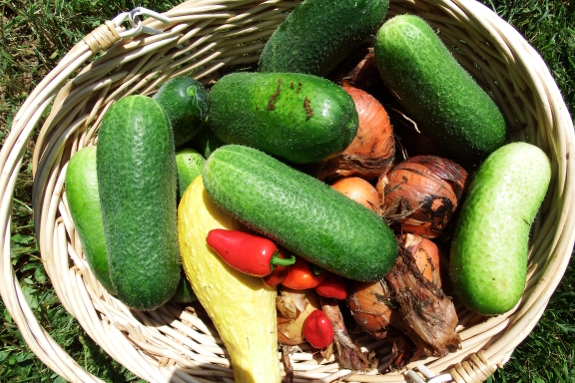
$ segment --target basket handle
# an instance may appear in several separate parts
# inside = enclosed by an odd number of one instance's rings
[[[483,351],[479,351],[478,353],[471,356],[469,360],[457,364],[446,373],[439,375],[435,375],[429,368],[422,364],[416,367],[417,370],[428,379],[427,383],[456,382],[457,383],[479,383],[484,382],[494,373],[496,369],[485,355]],[[415,382],[418,383],[426,383],[426,381],[421,378],[414,370],[410,370],[405,373]]]
[[[111,21],[106,20],[103,24],[87,35],[82,40],[94,54],[107,50],[114,44],[124,38],[133,37],[142,33],[154,35],[163,32],[159,30],[144,26],[142,21],[139,16],[146,15],[167,24],[171,22],[170,18],[166,16],[142,7],[137,7],[131,11],[122,13],[117,16]],[[132,28],[122,31],[122,24],[127,21]]]
[[[17,179],[25,152],[25,147],[32,133],[34,127],[46,109],[54,100],[58,91],[68,79],[70,75],[96,54],[111,47],[115,43],[125,38],[134,36],[141,33],[154,34],[162,32],[145,26],[138,16],[146,15],[165,23],[170,22],[169,18],[143,8],[137,8],[132,11],[120,15],[111,21],[107,21],[88,35],[62,58],[58,64],[35,88],[23,104],[14,118],[10,132],[6,138],[0,152],[0,199],[2,203],[0,209],[0,232],[3,236],[0,254],[0,295],[14,321],[20,330],[24,339],[36,356],[61,376],[70,381],[95,383],[102,381],[87,372],[63,350],[39,324],[33,313],[27,306],[26,301],[15,275],[10,259],[10,242],[11,204]],[[125,29],[122,25],[126,20],[133,28]],[[35,214],[34,221],[37,222],[39,217]]]

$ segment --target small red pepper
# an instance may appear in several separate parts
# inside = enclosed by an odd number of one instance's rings
[[[300,257],[296,257],[295,263],[289,267],[288,273],[284,280],[280,283],[286,287],[296,290],[302,290],[315,288],[318,285],[326,278],[328,273],[324,270]]]
[[[324,314],[322,310],[314,310],[305,320],[303,328],[303,334],[305,338],[312,347],[319,349],[329,346],[333,342],[334,336],[334,332],[333,327],[328,317]]]
[[[327,298],[333,298],[343,300],[347,298],[347,294],[345,281],[343,279],[332,274],[330,274],[325,280],[315,287],[315,291],[320,295]]]
[[[264,284],[270,287],[274,287],[280,284],[284,280],[287,275],[289,271],[289,266],[285,266],[277,265],[268,276],[263,277]],[[279,248],[279,257],[283,259],[288,259],[286,254],[286,250],[282,248]]]
[[[264,237],[237,230],[214,229],[209,231],[206,239],[209,246],[216,251],[228,265],[238,270],[250,275],[262,277],[269,275],[274,269],[276,265],[286,266],[292,264],[296,261],[294,256],[288,259],[284,259],[280,258],[277,246],[270,240]]]

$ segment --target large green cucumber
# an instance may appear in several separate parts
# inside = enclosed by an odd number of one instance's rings
[[[431,136],[441,145],[454,152],[463,160],[475,161],[483,159],[505,142],[506,127],[504,119],[496,104],[454,58],[431,27],[421,18],[411,15],[401,15],[388,20],[376,34],[374,51],[379,71],[384,82],[395,94],[408,113],[417,123],[422,133]]]
[[[289,73],[233,73],[220,79],[210,90],[210,105],[208,123],[216,135],[226,143],[250,146],[294,163],[307,163],[319,161],[344,150],[357,134],[358,118],[353,100],[349,94],[336,84],[317,76]]]
[[[469,309],[482,314],[501,314],[513,308],[522,295],[526,280],[529,231],[536,214],[544,198],[550,181],[551,169],[549,160],[544,152],[536,146],[525,143],[510,143],[492,153],[480,167],[470,186],[458,220],[451,249],[450,264],[450,274],[455,292]]]
[[[180,275],[180,260],[176,221],[177,217],[176,192],[177,178],[172,131],[163,109],[151,98],[140,96],[128,96],[115,103],[104,116],[100,128],[97,149],[97,171],[105,236],[110,267],[110,275],[120,300],[133,309],[154,309],[169,300],[176,290]]]
[[[100,205],[100,199],[98,187],[97,174],[96,147],[84,147],[72,156],[68,164],[65,181],[68,206],[88,264],[90,269],[96,278],[109,293],[116,294],[116,290],[113,285],[110,277],[103,222]]]
[[[174,143],[176,147],[186,143],[197,134],[205,120],[208,110],[208,93],[201,83],[196,80],[189,77],[179,76],[171,79],[161,86],[153,98],[164,110],[172,127],[174,136]]]
[[[260,58],[258,70],[262,72],[292,72],[312,74],[324,77],[339,63],[358,47],[365,38],[374,33],[382,23],[389,7],[389,0],[306,0],[295,8],[282,24],[276,29],[266,44]]]
[[[236,145],[227,145],[216,150],[207,160],[202,175],[205,188],[212,199],[224,210],[251,228],[273,239],[291,251],[330,271],[348,278],[363,281],[374,281],[388,273],[394,265],[398,250],[397,243],[392,231],[378,215],[309,175],[305,174],[262,152],[252,148]]]

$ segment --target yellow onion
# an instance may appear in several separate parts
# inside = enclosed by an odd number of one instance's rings
[[[400,240],[403,245],[412,255],[419,270],[426,279],[434,284],[438,288],[442,288],[440,257],[439,249],[435,243],[428,239],[419,235],[405,234]]]
[[[338,180],[331,185],[333,189],[335,189],[349,198],[361,204],[371,210],[378,211],[379,205],[379,195],[374,186],[362,178],[356,177],[345,177]]]
[[[382,339],[386,337],[391,329],[404,330],[404,325],[399,313],[395,308],[390,298],[386,284],[384,280],[373,282],[350,281],[348,288],[348,297],[347,302],[351,312],[352,316],[358,325],[367,333],[375,339]]]
[[[448,223],[456,209],[467,184],[468,173],[461,166],[450,160],[436,156],[424,155],[409,158],[395,165],[386,176],[387,182],[384,187],[382,213],[384,218],[392,225],[400,225],[400,232],[418,234],[430,238],[438,237],[444,233]]]
[[[380,102],[366,92],[353,86],[344,80],[341,85],[353,98],[359,118],[359,125],[356,136],[349,146],[341,153],[325,161],[315,165],[312,172],[315,177],[321,180],[328,180],[341,177],[356,176],[370,180],[378,177],[389,170],[393,163],[395,149],[393,132],[387,112]]]

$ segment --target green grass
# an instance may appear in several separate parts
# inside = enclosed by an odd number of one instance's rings
[[[39,81],[78,40],[104,20],[140,5],[161,11],[169,8],[180,1],[162,1],[46,0],[40,1],[0,0],[0,90],[0,142],[3,142],[18,108]],[[43,270],[34,236],[30,204],[32,183],[30,157],[34,146],[30,143],[15,192],[12,226],[12,262],[29,303],[41,324],[69,354],[90,372],[108,382],[138,381],[136,377],[106,355],[83,331],[76,322],[60,305]],[[508,363],[490,378],[490,382],[575,382],[575,262],[573,261],[538,325],[525,341],[516,349]],[[482,0],[485,4],[517,28],[541,54],[551,70],[572,115],[575,111],[575,2],[571,0]],[[62,381],[30,352],[0,299],[0,382],[19,382]]]

